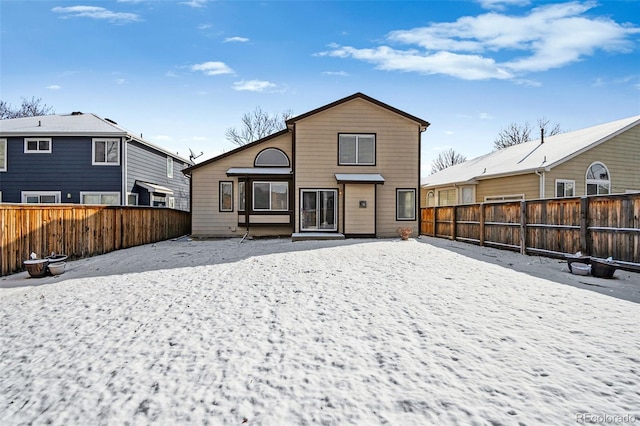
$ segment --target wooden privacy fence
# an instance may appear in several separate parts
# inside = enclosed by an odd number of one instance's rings
[[[421,208],[421,234],[457,240],[519,251],[524,254],[530,253],[558,257],[580,251],[585,255],[603,258],[613,257],[617,261],[624,263],[640,264],[640,194],[622,194],[616,195],[550,199]]]
[[[53,252],[67,255],[71,258],[78,258],[107,253],[111,251],[173,238],[188,234],[190,230],[190,213],[178,210],[144,207],[97,206],[71,205],[44,205],[0,204],[0,276],[7,275],[24,269],[22,262],[29,258],[30,253],[34,252],[41,258]]]

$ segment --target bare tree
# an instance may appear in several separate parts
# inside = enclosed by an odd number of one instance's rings
[[[23,97],[21,105],[18,109],[13,108],[10,104],[5,101],[0,101],[0,119],[8,119],[34,116],[49,115],[54,113],[51,106],[42,103],[42,99],[33,97],[30,100]]]
[[[531,132],[532,130],[528,122],[525,122],[522,126],[512,122],[508,127],[502,130],[494,141],[494,148],[497,150],[503,149],[511,146],[527,142],[532,140]],[[542,116],[537,122],[540,133],[538,134],[543,137],[547,137],[562,133],[562,131],[559,124],[551,124],[549,120]]]
[[[225,133],[226,139],[237,145],[242,146],[270,135],[285,128],[285,121],[292,116],[292,112],[289,110],[282,113],[280,115],[276,114],[271,115],[264,111],[260,107],[256,107],[252,112],[244,114],[241,120],[242,124],[240,128],[228,128]]]
[[[454,151],[453,149],[449,149],[449,150],[441,152],[436,159],[433,160],[431,166],[431,174],[438,172],[454,165],[462,163],[466,161],[466,157]]]

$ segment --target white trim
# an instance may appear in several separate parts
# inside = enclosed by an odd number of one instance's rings
[[[61,203],[61,191],[21,191],[21,203],[27,203],[27,197],[31,197],[38,196],[39,198],[42,196],[54,196],[55,198],[54,204]],[[49,203],[44,203],[40,202],[34,204],[51,204]]]
[[[28,138],[24,138],[24,154],[35,154],[42,153],[40,154],[52,153],[52,138],[45,138],[32,137]],[[37,150],[28,150],[28,142],[37,142]],[[48,142],[48,149],[44,150],[40,150],[40,142]]]
[[[92,165],[101,166],[120,166],[120,144],[121,140],[118,138],[92,138]],[[107,142],[117,142],[117,162],[108,162],[107,159],[106,145],[105,148],[105,161],[96,161],[95,156],[95,152],[96,142],[105,142],[105,146]]]
[[[85,191],[80,191],[80,204],[88,204],[109,205],[120,205],[120,192],[105,192]],[[85,196],[100,196],[101,198],[100,203],[85,203],[83,199]],[[102,201],[102,196],[116,196],[118,201],[118,202],[114,204],[104,203]]]
[[[136,180],[135,185],[139,186],[145,189],[151,193],[155,193],[168,194],[173,195],[174,191],[169,188],[159,185],[153,183],[140,181]]]
[[[8,143],[6,138],[0,138],[0,158],[2,158],[2,162],[0,162],[0,172],[6,172],[8,168],[7,166],[8,162]]]
[[[175,197],[167,197],[167,206],[168,208],[175,209]]]
[[[0,203],[2,203],[2,191],[0,191]]]

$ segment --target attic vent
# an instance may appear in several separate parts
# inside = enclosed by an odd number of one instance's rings
[[[108,118],[104,118],[105,120],[106,121],[107,121],[115,125],[117,125],[117,122],[114,121]]]
[[[75,111],[70,114],[73,116],[80,115],[84,114],[83,113],[79,111]]]

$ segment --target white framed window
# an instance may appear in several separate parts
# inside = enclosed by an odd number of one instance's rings
[[[175,197],[168,197],[168,203],[167,207],[172,208],[170,209],[175,209]]]
[[[61,191],[21,191],[21,197],[22,203],[32,203],[36,204],[53,203],[61,203]]]
[[[24,138],[24,153],[52,153],[52,138]]]
[[[416,220],[416,189],[396,189],[396,220]]]
[[[229,212],[233,211],[233,182],[229,181],[221,181],[219,184],[219,212]]]
[[[595,162],[587,169],[586,178],[586,195],[598,195],[609,194],[611,185],[609,172],[606,166],[600,162]]]
[[[375,145],[376,134],[338,134],[338,165],[376,165],[375,149]]]
[[[446,189],[438,191],[438,206],[444,206],[453,205],[457,204],[457,192],[455,188],[453,189]]]
[[[169,178],[173,178],[173,158],[168,156],[166,160],[166,166],[167,170],[166,170],[168,179]]]
[[[462,204],[470,204],[474,203],[475,199],[474,192],[474,187],[472,186],[466,186],[462,188]]]
[[[435,205],[435,192],[433,191],[429,191],[427,194],[427,207],[434,207]]]
[[[120,139],[104,139],[94,138],[92,144],[92,165],[120,165]]]
[[[0,139],[0,172],[6,172],[7,170],[7,139]]]
[[[156,207],[166,207],[167,205],[167,198],[165,194],[160,194],[154,193],[150,195],[151,206]]]
[[[288,182],[253,182],[253,210],[260,211],[288,211],[289,207],[289,187]]]
[[[575,196],[575,181],[573,180],[560,179],[556,179],[555,184],[556,182],[555,196],[556,198],[565,197],[570,197]]]
[[[136,193],[127,193],[127,205],[132,206],[137,206],[138,204],[138,194]]]
[[[80,200],[81,204],[113,205],[120,205],[120,192],[84,192],[80,191]]]
[[[488,202],[493,202],[514,201],[518,201],[526,199],[524,194],[508,194],[510,195],[505,195],[485,196],[483,201]]]

